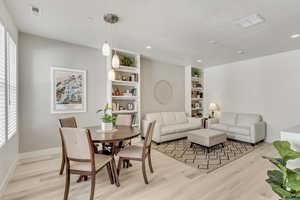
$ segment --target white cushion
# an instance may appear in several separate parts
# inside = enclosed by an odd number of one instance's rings
[[[123,157],[136,158],[142,158],[143,148],[142,146],[132,145],[125,148],[125,149],[120,151],[118,154],[119,157]]]
[[[230,127],[229,126],[228,131],[239,134],[239,135],[243,135],[248,136],[250,135],[250,128],[246,127],[239,127],[235,126],[237,127]]]
[[[166,125],[162,127],[161,128],[161,135],[165,135],[169,134],[176,133],[178,128],[177,125]]]
[[[161,135],[166,135],[175,133],[179,132],[183,132],[191,130],[199,129],[201,128],[201,124],[191,123],[186,123],[184,124],[167,125],[166,125],[162,127],[161,128]]]
[[[164,125],[169,125],[176,124],[176,120],[175,113],[173,112],[162,112],[161,115],[164,122]]]
[[[220,130],[227,131],[228,129],[228,125],[224,124],[219,124],[221,123],[217,124],[212,124],[211,123],[210,128]]]
[[[160,123],[162,125],[164,124],[163,119],[161,115],[161,113],[149,113],[145,115],[145,119],[149,121],[154,121],[155,119],[156,123]]]
[[[188,121],[185,113],[183,112],[175,112],[176,122],[180,124],[183,123],[187,123],[187,121]]]
[[[237,126],[245,127],[249,127],[256,123],[259,123],[257,122],[261,121],[261,116],[256,114],[238,114],[237,119]]]
[[[236,118],[237,114],[236,113],[224,112],[220,114],[222,115],[221,116],[219,121],[223,124],[234,125],[236,124]]]

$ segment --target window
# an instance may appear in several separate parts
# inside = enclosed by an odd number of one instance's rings
[[[0,23],[0,147],[4,145],[17,131],[17,49],[16,44],[11,37],[10,34],[5,31],[5,27]]]
[[[7,127],[8,135],[8,139],[9,139],[16,133],[17,121],[16,117],[17,113],[16,114],[17,108],[16,96],[17,94],[16,90],[17,88],[17,84],[16,61],[16,45],[9,34],[7,34],[7,78],[8,76],[7,83],[7,95],[8,115],[7,119],[8,117],[7,123],[8,123]]]
[[[5,31],[4,27],[0,22],[0,147],[5,143],[6,139],[6,103],[5,98],[6,100],[5,93],[6,95],[5,88],[6,86],[5,81],[6,83],[5,76],[6,72],[5,67],[6,63],[5,65]]]

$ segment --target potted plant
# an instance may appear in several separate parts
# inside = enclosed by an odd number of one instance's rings
[[[104,108],[102,109],[97,110],[96,113],[100,113],[101,114],[102,124],[101,122],[102,130],[108,130],[108,131],[113,129],[113,123],[116,119],[113,115],[108,113],[109,109],[110,110],[112,109],[108,107],[108,104],[105,104]]]
[[[287,161],[296,159],[300,157],[300,152],[297,152],[291,149],[290,143],[286,141],[275,141],[273,144],[282,158],[278,158],[262,157],[268,160],[280,169],[278,170],[270,170],[267,172],[268,178],[265,182],[269,183],[272,188],[272,190],[284,200],[300,200],[300,168],[295,169],[291,169],[287,168]]]
[[[192,72],[192,77],[200,77],[200,72],[197,70],[193,69]]]

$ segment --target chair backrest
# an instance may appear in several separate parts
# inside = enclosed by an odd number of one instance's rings
[[[68,128],[66,127],[71,128],[77,128],[77,125],[75,117],[69,117],[71,118],[67,118],[59,119],[60,124],[61,128]]]
[[[155,126],[156,121],[153,121],[149,123],[149,124],[145,138],[144,145],[144,151],[151,146],[153,131],[153,130]]]
[[[119,114],[121,115],[117,115],[116,122],[116,126],[131,126],[132,124],[132,116],[128,114]]]
[[[91,160],[93,159],[94,151],[92,146],[92,142],[90,133],[88,129],[74,128],[59,128],[62,140],[64,151],[66,155],[66,157],[70,160],[78,161],[83,160],[81,161],[87,160],[85,161]]]

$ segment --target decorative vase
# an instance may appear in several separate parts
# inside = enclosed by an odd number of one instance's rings
[[[101,127],[102,125],[102,130],[106,131],[110,131],[113,130],[113,125],[110,121],[109,123],[102,122]]]

